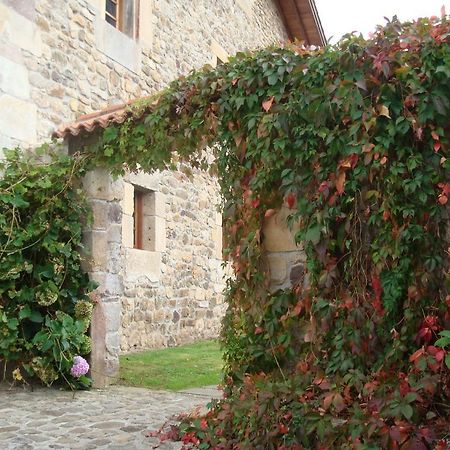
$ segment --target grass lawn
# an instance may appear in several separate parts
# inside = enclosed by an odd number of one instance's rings
[[[221,381],[221,375],[222,361],[218,341],[202,341],[196,343],[177,347],[154,350],[120,356],[120,383],[133,386],[176,391],[191,388],[217,384]]]

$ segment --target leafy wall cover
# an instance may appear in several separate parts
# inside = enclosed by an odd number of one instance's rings
[[[137,105],[127,122],[107,128],[99,142],[88,150],[98,160],[116,170],[125,162],[129,169],[167,167],[171,161],[183,161],[205,168],[205,147],[212,147],[217,160],[211,170],[218,172],[222,194],[227,258],[235,270],[227,285],[228,308],[222,332],[226,368],[224,397],[203,419],[185,423],[174,435],[201,448],[236,449],[311,449],[444,448],[449,431],[450,362],[449,351],[450,308],[449,285],[449,214],[450,24],[446,16],[404,24],[393,21],[368,40],[349,35],[336,46],[312,51],[296,45],[266,49],[253,54],[238,54],[230,63],[177,80],[157,98]],[[264,261],[263,221],[283,205],[291,210],[289,221],[301,224],[295,240],[304,244],[307,257],[306,278],[289,289],[270,293]]]
[[[207,167],[207,145],[214,150],[216,160],[209,169],[218,173],[223,199],[226,256],[235,270],[227,285],[228,309],[221,334],[225,355],[225,395],[204,418],[188,422],[168,434],[203,449],[379,449],[445,449],[449,431],[450,366],[449,223],[450,24],[446,16],[404,24],[393,21],[368,40],[349,35],[336,46],[311,51],[295,44],[237,56],[228,63],[176,81],[156,98],[135,104],[128,119],[105,130],[97,143],[85,149],[86,162],[108,166],[113,172],[138,169],[152,170],[187,163],[195,167]],[[289,221],[301,224],[295,239],[303,244],[307,255],[307,282],[300,280],[289,289],[271,292],[264,262],[263,222],[283,205],[291,210]]]

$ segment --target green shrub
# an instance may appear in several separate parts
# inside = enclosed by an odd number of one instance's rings
[[[90,217],[89,209],[79,187],[79,178],[83,173],[84,158],[64,156],[44,146],[31,153],[18,149],[5,151],[5,160],[0,162],[0,285],[0,358],[6,374],[8,366],[19,370],[14,372],[16,378],[26,373],[39,379],[48,386],[58,379],[75,387],[87,387],[90,381],[87,377],[74,378],[69,375],[74,355],[88,355],[91,347],[90,340],[86,334],[90,322],[93,305],[88,295],[92,287],[80,266],[81,259],[80,254],[83,221]]]

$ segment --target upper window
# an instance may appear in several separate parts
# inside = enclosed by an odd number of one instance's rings
[[[105,18],[108,23],[133,39],[137,37],[137,4],[138,0],[105,0]]]

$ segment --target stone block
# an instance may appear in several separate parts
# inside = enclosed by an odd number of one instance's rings
[[[137,74],[139,73],[141,66],[141,50],[139,44],[133,39],[129,37],[109,24],[100,15],[96,17],[95,24],[95,42],[97,49],[111,59],[115,61],[131,71]]]
[[[161,192],[156,191],[152,191],[147,193],[144,197],[143,206],[143,215],[156,216],[163,218],[167,217],[166,216],[166,195]]]
[[[212,41],[210,47],[211,53],[217,57],[217,59],[224,63],[228,62],[228,58],[229,58],[228,54],[225,50],[217,41],[213,40]]]
[[[223,223],[222,214],[219,212],[215,212],[215,216],[214,214],[215,220],[215,225],[219,227],[222,227]]]
[[[110,224],[107,230],[107,233],[108,243],[121,243],[122,241],[122,225],[120,224]]]
[[[143,249],[146,250],[156,252],[162,252],[166,250],[166,223],[165,219],[157,216],[143,216]]]
[[[296,285],[303,285],[305,280],[305,268],[303,264],[296,264],[290,268],[290,277],[289,275],[291,285],[295,286]]]
[[[107,382],[108,384],[112,384],[117,381],[119,373],[119,365],[118,352],[117,355],[113,355],[107,352],[107,354],[105,363],[105,371],[107,378]]]
[[[35,0],[5,0],[6,5],[12,7],[16,12],[34,22],[36,16],[35,7]]]
[[[159,186],[157,174],[151,174],[141,171],[129,173],[124,176],[125,181],[146,190],[157,191]]]
[[[127,282],[139,279],[139,278],[144,277],[148,278],[152,282],[158,282],[160,278],[160,274],[161,254],[158,252],[153,252],[137,249],[127,248],[125,252],[125,277]]]
[[[123,183],[124,190],[123,199],[121,203],[122,204],[122,208],[123,214],[128,214],[126,215],[132,216],[134,212],[134,188],[132,184],[127,182]]]
[[[85,247],[86,267],[88,272],[103,271],[107,268],[108,252],[108,243],[106,231],[88,231],[83,234],[83,243]]]
[[[106,321],[106,332],[114,332],[118,333],[121,325],[121,302],[109,302],[104,304],[104,310]]]
[[[120,345],[120,340],[119,331],[115,330],[111,332],[107,332],[106,337],[106,349],[108,356],[117,357],[119,353]]]
[[[125,247],[129,248],[133,248],[134,244],[134,220],[132,216],[127,215],[123,214],[122,217],[122,243]]]
[[[108,206],[108,219],[109,223],[118,224],[122,223],[121,222],[122,216],[122,210],[121,205],[117,202],[110,202]]]
[[[269,254],[266,256],[269,268],[270,276],[270,280],[272,284],[282,284],[286,280],[287,274],[287,264],[286,257],[282,254],[277,254],[273,255]]]
[[[117,296],[123,296],[123,280],[121,275],[119,274],[106,273],[104,280],[104,291],[106,295],[115,297],[109,297],[109,300],[113,300]]]
[[[106,230],[109,225],[108,213],[109,211],[109,203],[105,201],[95,199],[90,201],[90,206],[92,210],[93,216],[93,220],[92,229],[97,230]]]
[[[33,144],[36,142],[37,128],[37,108],[35,104],[27,101],[22,100],[6,94],[0,96],[0,129],[8,134],[8,136],[28,144]]]
[[[140,0],[139,5],[140,9],[139,14],[140,20],[139,39],[143,47],[150,49],[152,48],[153,40],[153,25],[152,0]]]
[[[262,228],[263,234],[263,244],[266,251],[271,252],[282,252],[297,251],[302,249],[302,245],[296,245],[294,238],[296,233],[299,229],[299,225],[295,223],[291,230],[288,226],[286,221],[289,215],[293,213],[293,211],[283,206],[279,211],[269,218],[265,220]]]
[[[94,11],[95,11],[98,13],[102,11],[102,7],[104,10],[104,2],[101,1],[103,0],[87,0],[90,6],[93,7]]]
[[[90,372],[93,382],[93,388],[104,388],[108,383],[108,378],[106,374],[106,320],[102,302],[97,302],[94,307],[90,331],[92,342],[92,350],[90,356]]]
[[[211,231],[212,235],[212,239],[214,243],[214,257],[217,259],[222,259],[222,246],[223,236],[222,227],[218,226],[214,226]]]
[[[23,15],[8,7],[0,3],[0,40],[6,40],[20,48],[29,52],[36,56],[40,56],[42,52],[42,42],[40,30],[38,28],[34,23]]]
[[[0,56],[0,65],[1,69],[0,84],[0,90],[12,96],[26,100],[30,98],[30,87],[28,77],[28,72],[25,66],[16,63],[7,58]]]
[[[110,175],[108,170],[99,168],[88,172],[83,179],[83,187],[88,197],[93,199],[108,200],[113,200],[113,196],[110,187]]]

